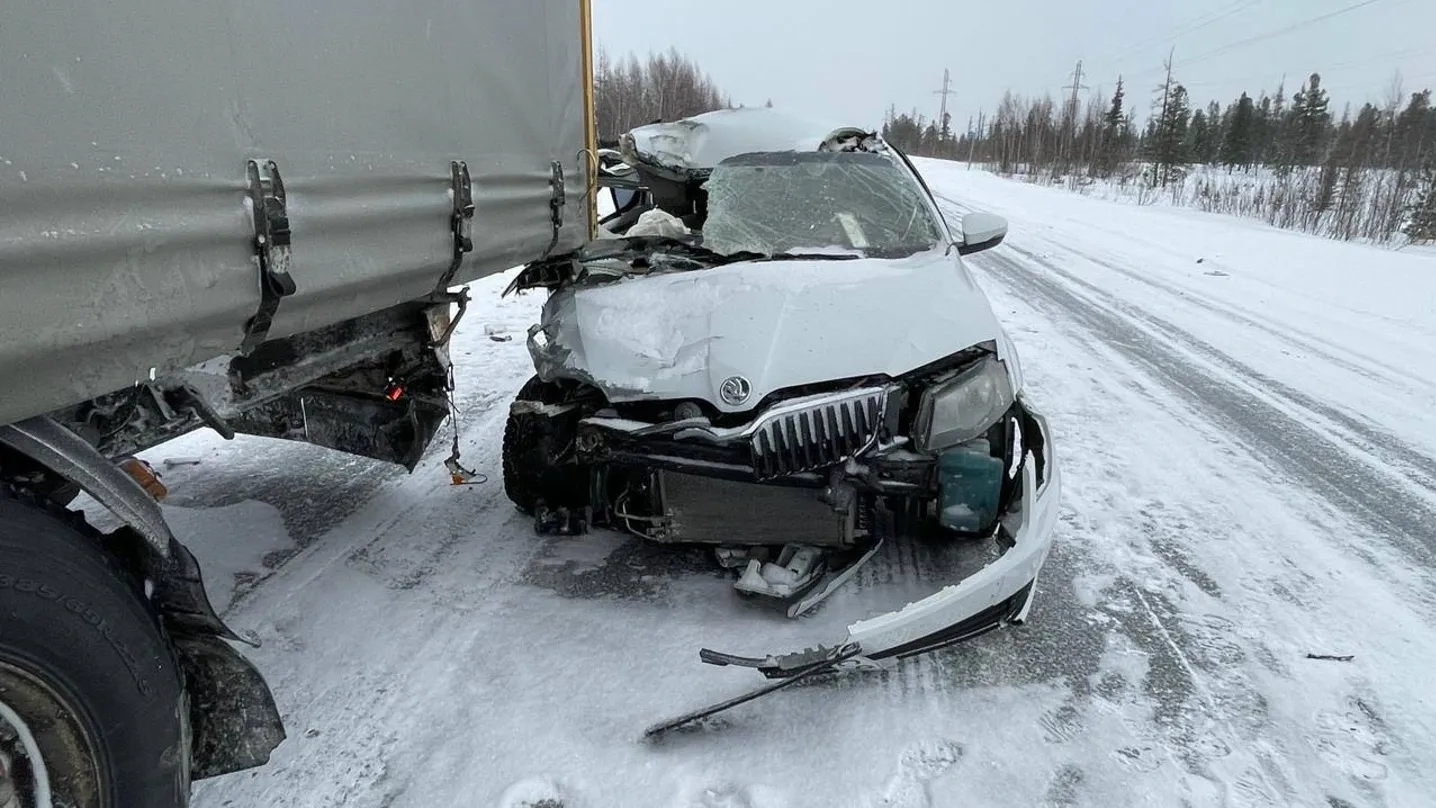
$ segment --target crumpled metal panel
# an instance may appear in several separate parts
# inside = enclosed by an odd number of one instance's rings
[[[128,386],[155,371],[184,367],[236,350],[261,298],[245,172],[250,159],[274,159],[287,189],[296,294],[281,301],[270,337],[299,333],[424,296],[438,281],[452,258],[450,161],[466,161],[474,184],[474,247],[454,281],[463,283],[538,258],[551,242],[550,171],[555,160],[565,169],[565,226],[554,251],[573,249],[586,238],[582,161],[584,139],[579,5],[561,0],[417,0],[402,4],[357,0],[144,0],[103,5],[72,0],[10,0],[0,29],[0,341],[0,424]]]

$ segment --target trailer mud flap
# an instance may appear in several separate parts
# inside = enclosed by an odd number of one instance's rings
[[[191,778],[199,780],[265,765],[286,734],[274,699],[260,672],[239,653],[216,637],[190,634],[174,636],[174,645],[185,673],[186,688],[190,702],[191,742]]]

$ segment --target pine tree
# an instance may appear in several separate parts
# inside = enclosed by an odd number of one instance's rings
[[[1273,123],[1272,99],[1263,92],[1259,102],[1254,109],[1254,117],[1252,133],[1251,162],[1256,165],[1267,165],[1272,155],[1272,139]]]
[[[1123,81],[1120,75],[1108,110],[1102,118],[1102,130],[1096,163],[1098,172],[1103,177],[1110,176],[1119,161],[1119,154],[1124,145],[1127,121],[1123,107],[1125,94]]]
[[[1408,208],[1406,221],[1402,229],[1403,233],[1414,242],[1421,243],[1436,241],[1436,162],[1428,159],[1424,165],[1413,202]]]
[[[1263,162],[1272,166],[1281,174],[1288,172],[1293,162],[1292,145],[1289,135],[1292,126],[1291,113],[1286,104],[1283,79],[1273,99],[1265,133],[1265,153]]]
[[[920,153],[924,156],[937,156],[942,139],[941,132],[936,121],[931,121],[924,130],[922,136]]]
[[[1375,149],[1381,129],[1381,112],[1376,106],[1368,102],[1360,110],[1348,133],[1347,146],[1343,149],[1346,165],[1357,168],[1363,168],[1373,165],[1376,161]]]
[[[1256,105],[1244,91],[1230,113],[1230,120],[1221,149],[1221,161],[1229,167],[1240,166],[1246,171],[1254,162],[1254,148],[1256,140]]]
[[[1123,106],[1125,95],[1123,79],[1119,76],[1109,109],[1104,118],[1104,123],[1107,133],[1113,134],[1120,130],[1124,121],[1124,113]]]
[[[1206,111],[1208,131],[1208,137],[1205,151],[1197,157],[1198,161],[1204,164],[1216,164],[1219,160],[1221,147],[1225,134],[1225,123],[1220,105],[1217,101],[1210,101]]]
[[[1320,74],[1312,73],[1307,83],[1294,95],[1291,116],[1292,125],[1288,134],[1291,140],[1290,149],[1292,164],[1304,166],[1314,165],[1322,161],[1331,122],[1328,96],[1320,87]]]
[[[1193,161],[1199,163],[1203,162],[1202,157],[1207,147],[1207,143],[1210,136],[1210,128],[1205,111],[1199,109],[1193,112],[1188,129],[1184,149]]]
[[[1150,132],[1149,156],[1154,165],[1154,181],[1164,187],[1173,179],[1174,169],[1187,164],[1190,158],[1186,150],[1188,129],[1191,115],[1185,87],[1179,83],[1173,82],[1167,94],[1166,102]]]
[[[1433,131],[1433,122],[1436,122],[1436,112],[1431,109],[1431,90],[1425,90],[1411,95],[1408,105],[1397,117],[1395,123],[1395,130],[1399,151],[1397,167],[1408,168],[1420,164],[1424,155],[1436,146],[1432,141]]]

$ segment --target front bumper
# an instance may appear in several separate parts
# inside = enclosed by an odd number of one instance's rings
[[[1061,474],[1045,418],[1028,410],[1025,461],[1022,466],[1021,496],[1001,517],[1001,530],[1012,543],[1002,555],[972,575],[902,609],[851,624],[844,642],[796,653],[758,658],[732,656],[704,649],[700,657],[709,664],[753,666],[771,678],[784,678],[825,659],[844,657],[843,666],[862,666],[920,654],[953,644],[1010,623],[1024,622],[1032,605],[1037,579],[1051,548],[1061,497]]]

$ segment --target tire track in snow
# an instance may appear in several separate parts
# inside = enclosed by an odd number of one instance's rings
[[[1418,450],[1390,432],[1276,380],[1235,359],[1189,332],[1116,297],[1034,252],[1013,246],[1014,251],[1095,296],[1100,297],[1132,319],[1140,321],[1163,333],[1166,337],[1199,355],[1230,370],[1237,376],[1251,379],[1272,394],[1337,424],[1365,444],[1362,448],[1381,458],[1386,464],[1407,469],[1412,479],[1436,494],[1436,459]],[[1182,294],[1178,289],[1145,278],[1138,273],[1119,269],[1112,265],[1088,258],[1095,263],[1173,294]],[[1282,336],[1279,331],[1247,318],[1232,314],[1234,321],[1280,337],[1295,345],[1302,344]],[[1379,375],[1313,349],[1329,360],[1374,380],[1385,382]]]
[[[1315,355],[1333,365],[1381,384],[1391,384],[1393,379],[1412,380],[1403,369],[1370,357],[1361,356],[1358,362],[1338,354],[1344,347],[1312,333],[1296,328],[1279,328],[1260,319],[1248,309],[1175,284],[1160,280],[1129,264],[1102,257],[1077,247],[1038,237],[1056,250],[1069,253],[1162,292],[1183,298],[1210,312],[1243,326],[1257,330],[1301,350]],[[1371,367],[1378,367],[1388,372],[1389,376],[1374,372]],[[1019,248],[1013,247],[1019,252],[1030,254]]]
[[[265,673],[279,701],[291,737],[277,750],[274,762],[244,779],[222,778],[198,783],[194,805],[262,804],[278,807],[364,803],[387,805],[411,789],[413,774],[394,761],[413,746],[402,728],[413,708],[414,691],[397,685],[414,675],[415,664],[435,671],[449,646],[470,638],[456,627],[468,622],[481,626],[474,613],[501,611],[514,594],[507,587],[540,546],[527,535],[505,528],[518,520],[506,505],[501,483],[466,489],[450,489],[440,463],[448,449],[436,444],[413,474],[386,482],[371,501],[271,573],[226,615],[241,623],[255,622],[266,646],[248,655]],[[348,598],[346,568],[374,578],[393,595],[393,624],[367,623],[363,631],[389,636],[406,651],[367,645],[363,635],[317,629],[302,598],[311,587],[336,592],[335,605]],[[497,447],[492,439],[508,409],[491,405],[506,398],[498,393],[471,400],[460,438],[487,456]],[[347,652],[335,659],[333,643],[369,650],[364,662],[346,670]],[[407,614],[429,615],[421,629],[400,634]],[[486,471],[497,466],[497,457],[485,456],[477,465]],[[356,563],[356,554],[375,563]]]
[[[1202,369],[1174,350],[1170,340],[1152,340],[1152,333],[1127,314],[1133,307],[1098,289],[1090,293],[1101,305],[1093,305],[1065,283],[1054,283],[1048,267],[1039,276],[1030,266],[1000,253],[985,253],[973,262],[1032,301],[1065,315],[1184,398],[1274,464],[1281,471],[1359,525],[1367,527],[1416,562],[1419,570],[1436,567],[1436,549],[1430,534],[1436,526],[1436,510],[1426,500],[1392,484],[1393,480],[1298,418],[1235,383]]]
[[[1256,380],[1273,395],[1329,420],[1350,432],[1362,448],[1390,464],[1407,470],[1419,485],[1436,495],[1436,458],[1415,448],[1393,433],[1258,372],[1190,333],[1133,305],[1086,281],[1040,254],[1006,241],[1004,246],[1112,304],[1134,319],[1139,319],[1164,332],[1168,337],[1210,360],[1226,366],[1238,375]],[[1152,288],[1193,302],[1202,308],[1246,327],[1254,328],[1302,350],[1315,354],[1334,365],[1373,381],[1389,384],[1391,379],[1318,346],[1338,347],[1313,335],[1303,334],[1309,341],[1296,339],[1290,334],[1198,293],[1155,279],[1144,273],[1074,247],[1037,236],[1053,248],[1064,251]],[[952,198],[939,196],[939,200],[960,218],[961,214],[973,211],[970,206]],[[1406,377],[1402,369],[1368,358],[1363,359],[1400,377]],[[993,253],[978,256],[979,262]]]

